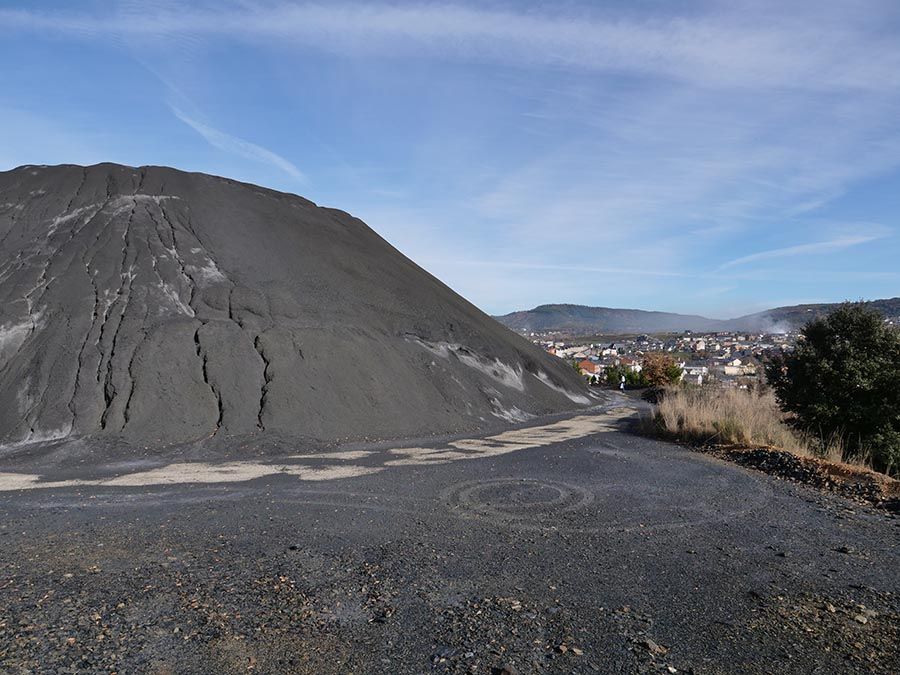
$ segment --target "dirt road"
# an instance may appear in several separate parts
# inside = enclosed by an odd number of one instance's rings
[[[65,471],[50,471],[47,456],[24,456],[0,466],[0,660],[3,672],[298,673],[591,672],[798,673],[897,672],[900,661],[900,521],[890,516],[673,446],[629,435],[616,428],[628,409],[614,408],[479,438],[451,439],[415,445],[385,444],[212,461],[188,456],[160,462],[86,459]]]

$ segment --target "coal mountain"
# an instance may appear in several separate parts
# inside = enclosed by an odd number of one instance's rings
[[[162,167],[91,166],[25,166],[0,174],[0,443],[6,447],[61,438],[102,437],[157,444],[268,433],[315,441],[349,438],[414,436],[482,429],[590,404],[593,400],[574,371],[506,329],[399,253],[357,218],[299,197],[217,177]]]

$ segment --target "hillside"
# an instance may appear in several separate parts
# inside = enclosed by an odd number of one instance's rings
[[[104,163],[96,166],[23,167],[0,175],[0,442],[7,445],[70,437],[111,436],[147,444],[269,433],[318,441],[363,437],[418,435],[478,429],[589,403],[582,381],[571,369],[507,330],[403,256],[357,218],[296,196],[216,177],[159,167],[134,168]]]
[[[702,317],[661,312],[639,310],[598,307],[591,307],[569,304],[550,304],[536,307],[531,310],[515,312],[494,318],[508,327],[519,332],[539,332],[557,330],[570,332],[593,333],[629,333],[681,331],[689,328],[695,330],[715,330],[719,322]]]
[[[798,329],[811,318],[824,315],[839,303],[825,304],[811,304],[777,308],[732,319],[716,320],[700,316],[627,309],[618,309],[565,304],[540,305],[531,310],[515,312],[494,318],[517,332],[535,332],[558,331],[566,333],[586,335],[592,334],[647,333],[680,332],[686,330],[704,332],[733,330],[771,332],[785,332]],[[889,318],[900,319],[900,297],[867,302]]]
[[[809,320],[826,314],[836,307],[839,303],[825,303],[823,304],[809,304],[781,307],[727,321],[731,329],[742,330],[761,330],[778,331],[786,329],[796,330],[801,327]],[[873,300],[866,303],[883,314],[887,318],[900,319],[900,297],[896,298]]]

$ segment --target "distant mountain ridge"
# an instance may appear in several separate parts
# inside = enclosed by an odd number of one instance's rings
[[[710,319],[702,316],[642,310],[595,307],[571,304],[549,304],[494,317],[509,328],[521,332],[536,332],[557,331],[582,334],[651,333],[691,331],[704,332],[724,331],[785,332],[798,329],[810,319],[826,314],[841,303],[822,303],[773,308],[761,312],[725,320]],[[870,301],[866,303],[890,318],[900,318],[900,297]]]

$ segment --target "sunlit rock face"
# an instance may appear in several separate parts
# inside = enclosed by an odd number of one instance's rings
[[[339,210],[319,207],[305,199],[217,177],[158,167],[99,166],[21,167],[0,175],[0,444],[9,445],[78,436],[113,435],[150,444],[272,433],[318,440],[419,435],[471,430],[586,405],[590,401],[575,371],[508,331],[394,249],[361,221]]]

